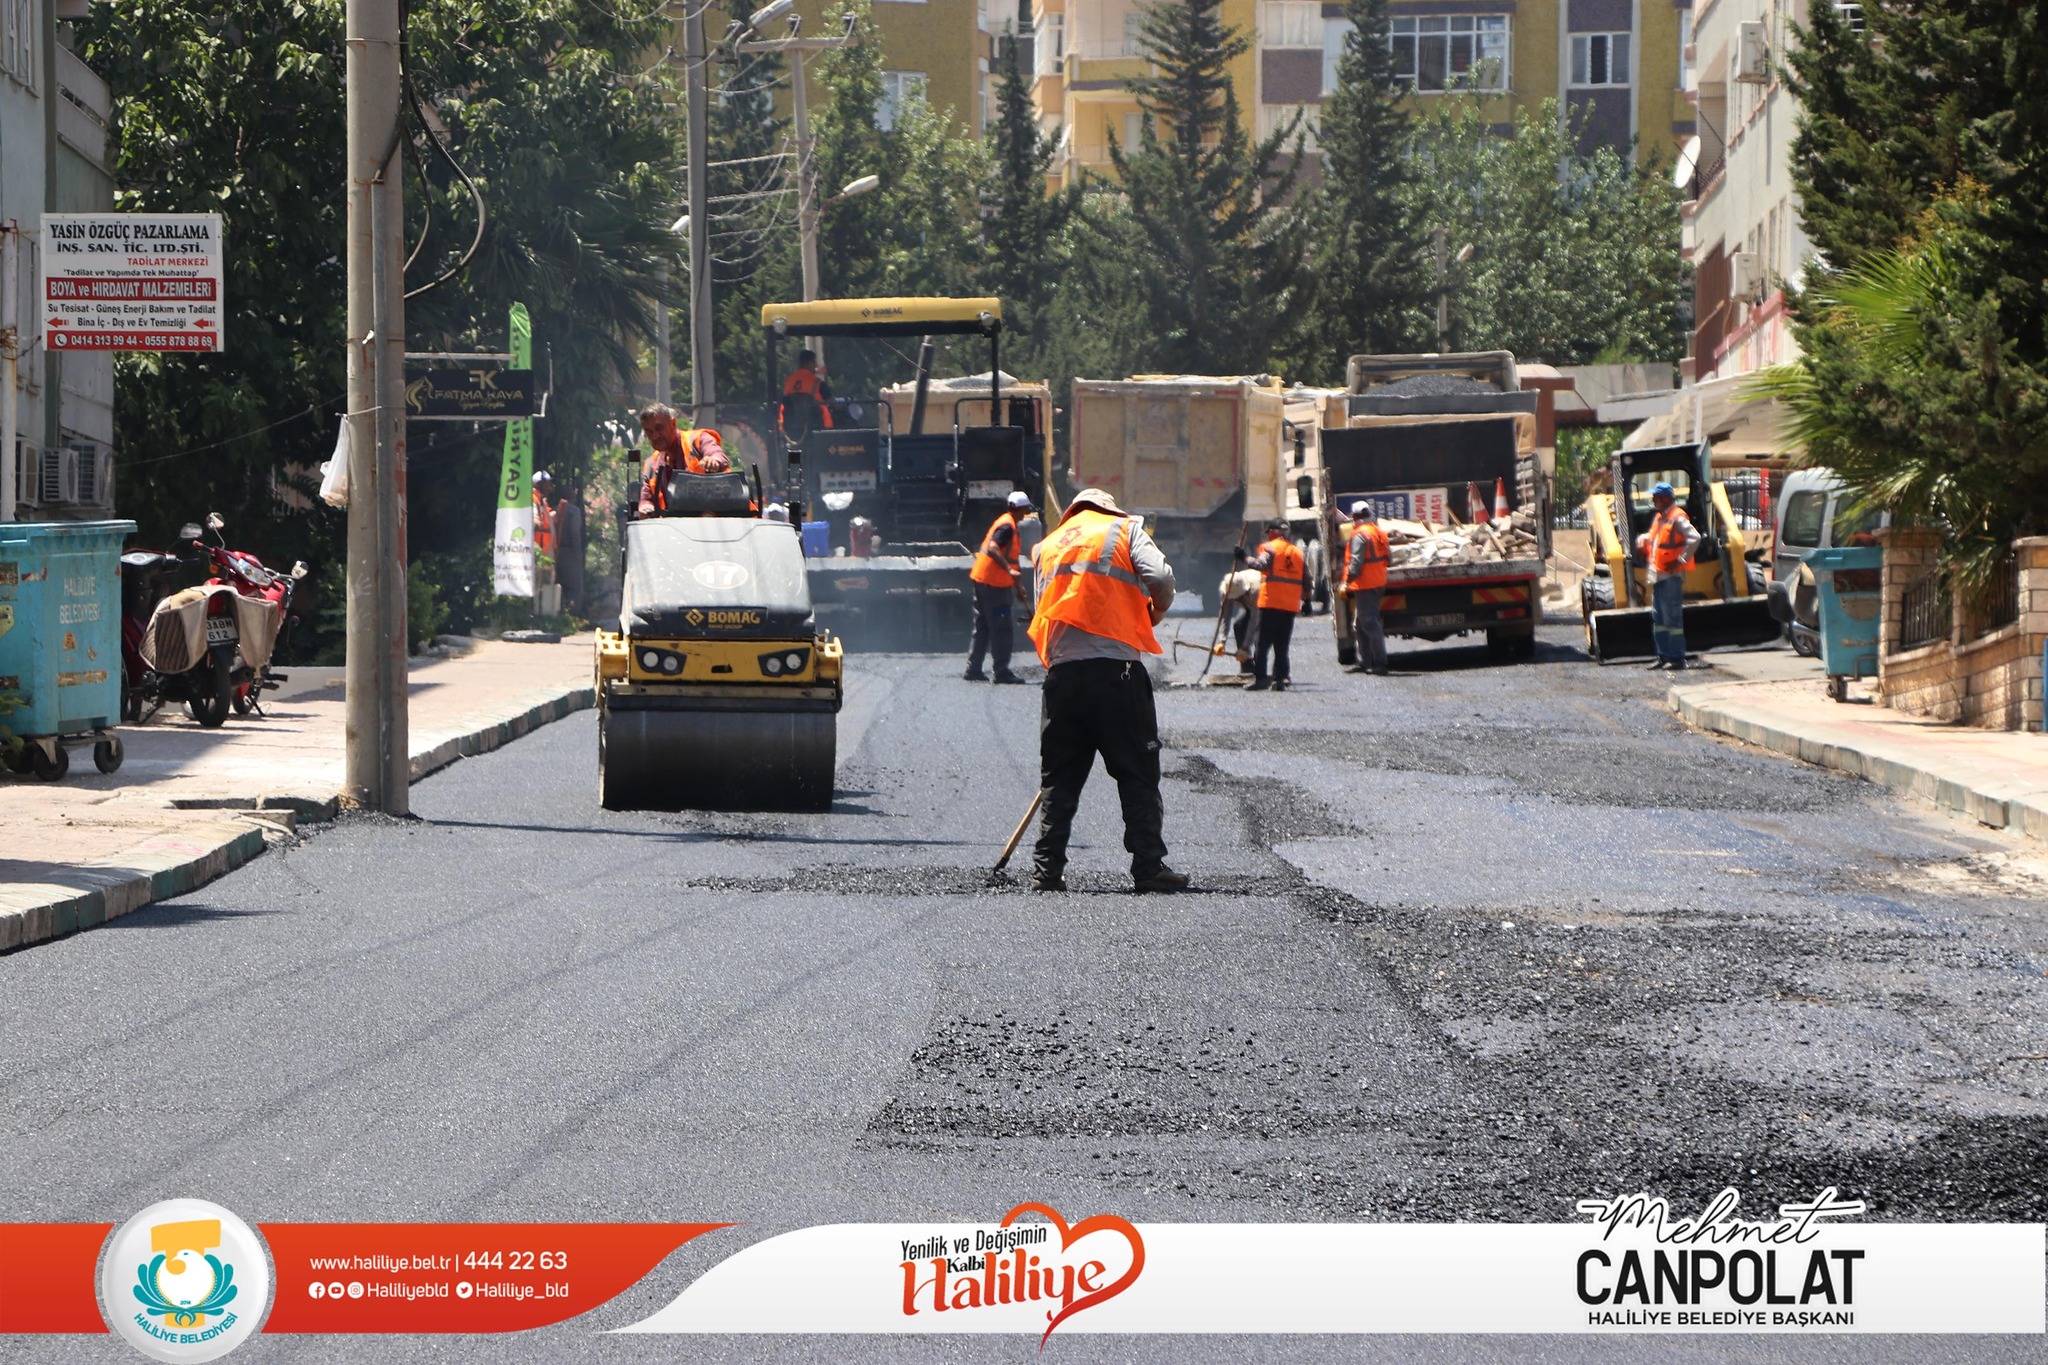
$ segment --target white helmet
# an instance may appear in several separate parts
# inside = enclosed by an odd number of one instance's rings
[[[537,470],[532,476],[531,482],[536,488],[545,482],[552,482],[552,476],[547,470]]]

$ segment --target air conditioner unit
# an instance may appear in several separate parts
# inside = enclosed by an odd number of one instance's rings
[[[42,450],[40,463],[41,471],[41,502],[45,507],[67,505],[75,501],[72,496],[74,452],[60,447],[49,447]]]
[[[98,446],[83,445],[72,448],[73,459],[72,486],[73,499],[77,504],[89,506],[111,505],[111,452]]]
[[[16,503],[25,507],[39,507],[42,503],[42,450],[36,443],[16,439]]]
[[[1760,254],[1753,251],[1736,251],[1730,257],[1731,271],[1729,295],[1731,299],[1743,300],[1753,298],[1760,293],[1762,284]]]
[[[1763,21],[1743,21],[1738,26],[1737,58],[1735,78],[1738,82],[1763,84],[1771,81],[1771,60],[1765,25]]]

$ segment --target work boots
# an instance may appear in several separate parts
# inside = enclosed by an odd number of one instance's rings
[[[1004,669],[997,672],[992,679],[994,683],[1000,685],[1023,685],[1027,680],[1009,669]]]
[[[1033,872],[1032,889],[1038,892],[1063,892],[1067,889],[1062,870],[1040,868]]]
[[[1141,893],[1162,892],[1174,892],[1185,890],[1190,884],[1189,877],[1174,870],[1162,863],[1147,871],[1133,870],[1134,891]]]

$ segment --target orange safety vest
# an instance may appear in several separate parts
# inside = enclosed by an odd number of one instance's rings
[[[1271,567],[1265,570],[1257,604],[1262,609],[1273,609],[1298,613],[1302,604],[1306,579],[1305,558],[1301,550],[1283,537],[1276,537],[1259,547],[1262,553],[1270,553],[1272,557]]]
[[[673,462],[665,462],[666,452],[654,448],[643,463],[642,484],[642,498],[652,503],[658,513],[666,511],[667,480],[662,471],[675,472]],[[708,436],[723,449],[722,438],[716,429],[679,429],[684,473],[703,474],[701,455],[698,449],[700,438]]]
[[[1346,573],[1346,587],[1354,593],[1382,588],[1386,585],[1390,550],[1389,540],[1385,531],[1374,522],[1354,522],[1349,544],[1349,557]]]
[[[1015,514],[1007,511],[993,522],[979,550],[970,573],[973,582],[996,588],[1009,588],[1015,586],[1021,565],[1019,554],[1021,536]],[[996,532],[1007,525],[1011,533],[1009,551],[1003,550],[996,541]]]
[[[1672,507],[1658,513],[1654,519],[1649,534],[1648,559],[1650,568],[1661,575],[1680,572],[1684,566],[1687,544],[1687,539],[1684,528],[1690,524],[1684,510],[1675,503]]]
[[[555,549],[554,508],[537,489],[532,492],[533,509],[534,543],[536,550],[541,555],[552,556]]]
[[[819,417],[819,429],[831,429],[833,425],[830,409],[821,392],[822,383],[815,370],[797,369],[788,376],[785,383],[784,424],[787,424],[787,398],[800,394],[815,404]]]
[[[1162,652],[1151,627],[1151,595],[1137,571],[1131,551],[1133,521],[1088,508],[1075,511],[1040,543],[1033,556],[1038,598],[1028,633],[1043,663],[1053,623],[1064,623],[1154,655]]]

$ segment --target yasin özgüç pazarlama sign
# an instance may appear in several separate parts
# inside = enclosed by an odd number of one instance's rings
[[[530,363],[521,363],[511,356],[483,355],[407,355],[406,420],[517,421],[543,415],[542,396]]]
[[[52,213],[41,216],[43,344],[52,352],[93,351],[218,352],[224,349],[223,260],[222,220],[219,214]]]

